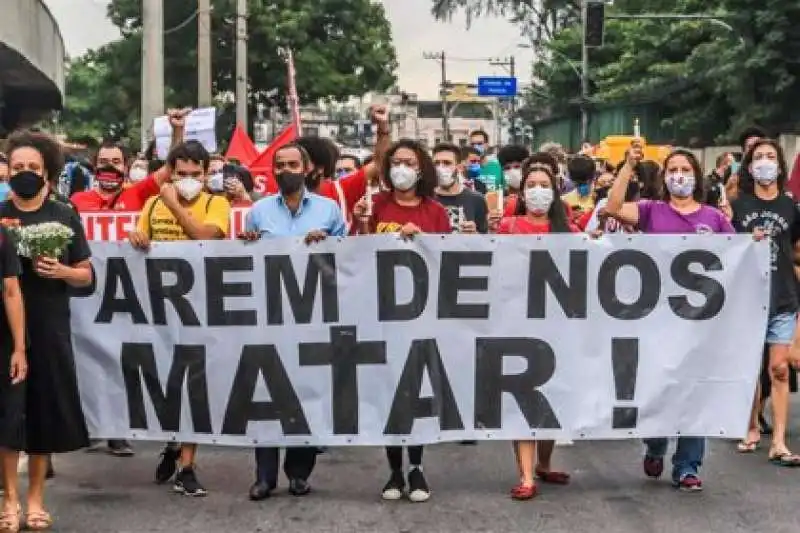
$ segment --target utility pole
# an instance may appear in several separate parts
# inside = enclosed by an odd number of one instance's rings
[[[438,53],[425,53],[424,58],[426,59],[439,61],[441,66],[441,76],[440,95],[442,107],[442,119],[443,141],[446,142],[450,141],[449,118],[449,113],[447,97],[448,82],[447,78],[446,61],[446,54],[444,50]]]
[[[141,132],[141,143],[142,151],[146,150],[150,140],[154,138],[153,131],[153,123],[155,118],[163,114],[164,108],[164,40],[163,36],[164,24],[163,0],[143,0],[142,73]]]
[[[202,108],[211,106],[213,102],[211,65],[212,61],[211,34],[211,0],[198,0],[198,49],[197,53],[198,57],[198,107]]]
[[[247,21],[247,0],[237,0],[237,22],[236,71],[236,93],[235,97],[236,105],[236,120],[247,132],[248,128],[248,89],[247,58],[247,42],[248,38]]]
[[[517,118],[516,114],[517,96],[516,94],[511,96],[509,104],[509,123],[510,127],[512,144],[516,144],[517,140],[517,131],[516,126]],[[515,56],[511,56],[504,60],[496,59],[490,59],[488,63],[492,66],[498,66],[506,69],[510,77],[516,79],[515,62]],[[500,107],[498,104],[497,122],[499,123]],[[500,144],[500,135],[498,135],[497,140]],[[501,131],[499,127],[497,131]]]
[[[581,102],[580,106],[581,112],[581,143],[587,141],[589,121],[588,113],[589,85],[589,49],[586,41],[588,4],[590,0],[584,0],[581,4],[581,47],[582,51],[581,66]]]

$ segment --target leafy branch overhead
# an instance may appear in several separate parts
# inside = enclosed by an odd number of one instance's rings
[[[250,0],[249,5],[248,70],[251,114],[257,104],[285,103],[286,69],[278,51],[283,47],[291,47],[295,52],[298,92],[302,102],[314,102],[321,99],[342,100],[368,92],[386,90],[395,85],[396,57],[391,38],[391,29],[382,5],[368,0]],[[68,131],[81,134],[130,136],[138,121],[140,96],[142,5],[141,0],[113,0],[109,6],[109,17],[122,33],[122,39],[72,61],[67,80],[67,101],[64,119]],[[165,34],[165,78],[167,105],[193,105],[197,100],[197,23],[190,23],[179,30]],[[216,96],[235,92],[235,69],[236,27],[235,2],[214,0],[212,16],[212,54],[213,91]],[[165,28],[173,28],[192,16],[198,6],[194,1],[165,1]]]
[[[800,97],[800,34],[795,30],[800,24],[800,4],[795,0],[617,0],[606,12],[630,14],[655,13],[712,14],[724,20],[734,28],[733,32],[704,21],[624,20],[606,20],[605,45],[590,52],[590,72],[591,104],[596,106],[653,102],[657,106],[664,126],[672,128],[679,139],[730,140],[746,125],[758,122],[774,132],[795,131],[800,120],[800,109],[795,105]],[[573,68],[581,62],[580,27],[575,2],[536,0],[432,0],[434,13],[443,18],[461,10],[475,16],[500,15],[534,27],[524,31],[529,36],[542,36],[533,72],[532,88],[527,96],[526,117],[538,118],[574,113],[580,102],[580,80]],[[551,22],[558,19],[558,13],[572,13],[559,25]],[[550,9],[550,17],[538,16]]]

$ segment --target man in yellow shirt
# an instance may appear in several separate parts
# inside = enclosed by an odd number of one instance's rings
[[[147,250],[153,241],[213,240],[226,238],[230,223],[231,207],[226,197],[211,195],[205,191],[210,159],[210,155],[202,145],[195,141],[188,141],[175,146],[168,155],[167,163],[172,175],[171,182],[163,185],[159,195],[148,200],[141,213],[136,230],[129,234],[130,243],[138,249]],[[197,448],[195,444],[183,443],[179,447],[168,444],[162,453],[162,459],[156,471],[156,481],[161,484],[168,481],[176,474],[174,488],[176,492],[190,496],[205,496],[207,492],[197,479],[194,469],[194,462]]]

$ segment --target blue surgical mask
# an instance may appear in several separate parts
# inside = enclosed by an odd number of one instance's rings
[[[588,196],[590,194],[591,190],[591,184],[587,182],[583,183],[581,183],[577,184],[577,189],[579,196],[584,197]]]
[[[480,163],[470,163],[467,168],[468,178],[478,178],[481,174],[481,168],[482,168]]]
[[[483,144],[473,144],[472,147],[474,149],[481,155],[483,155],[485,152],[485,145]]]
[[[738,174],[738,172],[740,168],[740,162],[735,161],[733,162],[732,162],[730,167],[731,169],[731,173],[734,174]]]
[[[336,179],[340,179],[348,175],[349,171],[346,169],[340,169],[336,170],[335,175]]]
[[[4,202],[7,198],[10,192],[11,192],[11,188],[7,182],[0,182],[0,202]]]

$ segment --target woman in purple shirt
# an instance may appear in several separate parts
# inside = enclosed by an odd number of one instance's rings
[[[663,200],[642,200],[625,204],[624,200],[633,167],[629,160],[621,169],[609,194],[606,209],[608,214],[627,224],[637,225],[642,233],[663,234],[715,233],[734,233],[734,229],[726,216],[719,210],[704,204],[705,189],[700,165],[692,153],[684,150],[675,150],[664,161],[663,179],[664,183]],[[701,437],[679,437],[676,452],[672,459],[673,464],[672,477],[673,485],[683,491],[701,491],[703,485],[698,473],[704,456],[705,439]],[[652,478],[659,478],[663,472],[668,442],[666,438],[645,439],[646,450],[643,465],[645,474]]]
[[[722,210],[728,209],[727,205],[720,205],[718,209],[704,204],[705,191],[703,174],[696,158],[691,152],[684,150],[674,150],[664,162],[663,182],[664,180],[663,200],[643,200],[636,202],[624,203],[625,192],[633,172],[630,160],[621,168],[609,194],[606,210],[609,215],[627,224],[637,225],[641,232],[658,234],[719,233],[734,233],[734,229]]]

